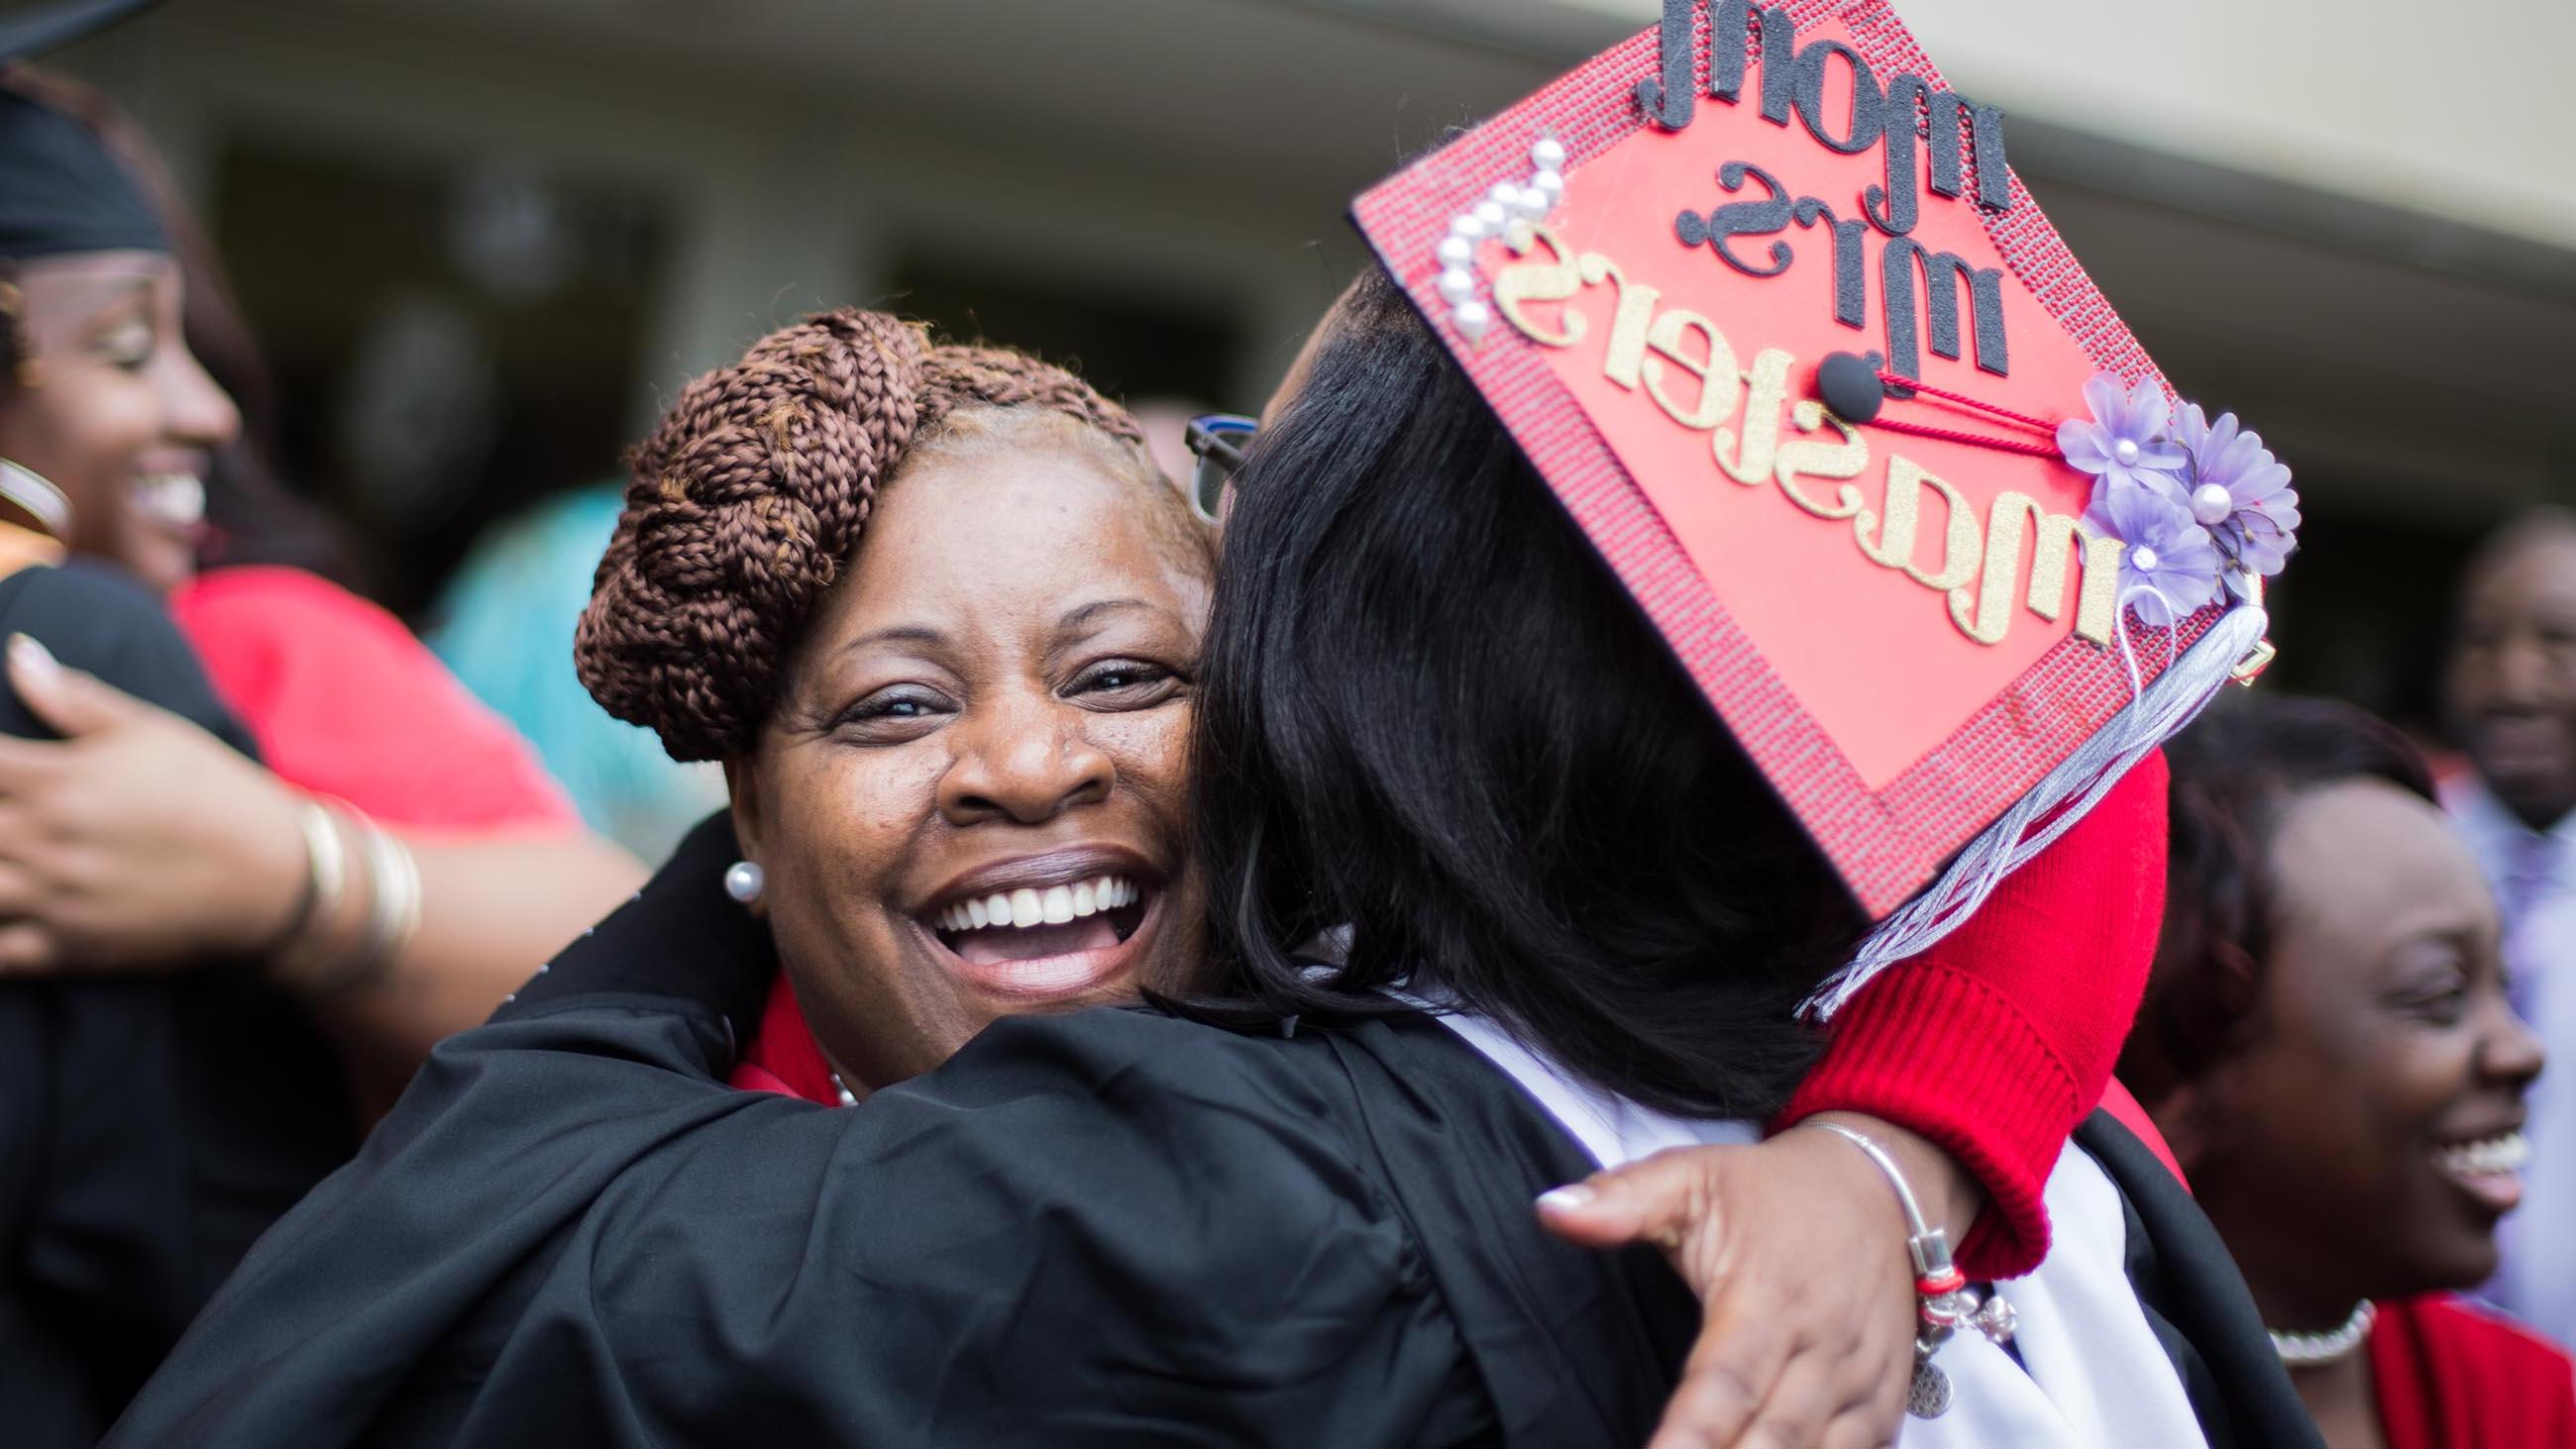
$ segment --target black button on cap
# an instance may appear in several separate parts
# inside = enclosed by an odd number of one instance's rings
[[[1824,357],[1817,370],[1817,389],[1822,401],[1837,416],[1850,423],[1868,423],[1879,413],[1885,397],[1877,366],[1871,358],[1846,352],[1837,352]]]

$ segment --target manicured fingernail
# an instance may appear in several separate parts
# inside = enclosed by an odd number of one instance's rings
[[[1541,1194],[1536,1200],[1538,1206],[1546,1210],[1562,1212],[1576,1211],[1590,1204],[1597,1195],[1594,1188],[1578,1183],[1562,1186]]]
[[[8,648],[13,661],[25,672],[49,679],[59,672],[59,665],[48,649],[33,637],[24,633],[13,633],[10,638]]]

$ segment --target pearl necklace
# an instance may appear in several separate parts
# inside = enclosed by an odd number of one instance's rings
[[[2356,1306],[2349,1318],[2337,1328],[2322,1332],[2287,1332],[2266,1329],[2277,1352],[2285,1366],[2293,1369],[2319,1367],[2340,1361],[2359,1348],[2368,1336],[2375,1319],[2376,1309],[2372,1302],[2365,1300]]]
[[[836,1071],[827,1073],[838,1096],[838,1104],[842,1107],[854,1107],[858,1100]]]

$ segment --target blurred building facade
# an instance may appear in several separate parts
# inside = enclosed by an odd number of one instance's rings
[[[1410,154],[1526,93],[1567,63],[1655,19],[1656,0],[470,0],[173,0],[161,13],[66,57],[140,114],[208,219],[281,379],[288,470],[372,543],[369,587],[400,609],[420,611],[479,527],[499,513],[607,474],[678,383],[781,320],[838,302],[884,304],[1078,363],[1113,393],[1251,410],[1362,254],[1339,216],[1349,197]],[[2556,59],[2576,50],[2576,7],[2559,0],[2481,0],[2439,13],[2380,0],[2176,0],[2150,9],[2100,0],[1900,0],[1900,9],[1960,89],[2006,108],[2014,164],[2182,392],[2250,419],[2300,475],[2310,551],[2278,598],[2284,675],[2419,720],[2453,570],[2470,540],[2517,506],[2576,497],[2576,417],[2561,349],[2576,332],[2576,166],[2556,104]]]

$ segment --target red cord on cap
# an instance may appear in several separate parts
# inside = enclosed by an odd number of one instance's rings
[[[2051,459],[2059,458],[2062,454],[2055,444],[1996,437],[1953,429],[1893,420],[1883,417],[1865,426],[1914,435],[1936,438],[1995,450]]]
[[[1878,375],[1882,384],[1891,387],[1901,387],[2021,425],[2027,429],[2054,439],[2057,429],[2056,424],[1954,392],[1882,370]]]

